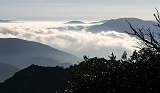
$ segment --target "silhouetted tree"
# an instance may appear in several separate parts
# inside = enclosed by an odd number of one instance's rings
[[[124,61],[127,61],[127,52],[125,50],[124,53],[123,53],[121,58],[123,62]]]
[[[109,56],[107,56],[111,59],[109,60],[115,61],[116,59],[116,57],[112,51],[112,54]]]
[[[138,54],[136,50],[135,50],[132,55],[131,58],[132,61],[135,62],[136,62],[136,61],[138,58]]]
[[[86,61],[90,58],[89,57],[88,58],[85,54],[83,57],[85,62]]]

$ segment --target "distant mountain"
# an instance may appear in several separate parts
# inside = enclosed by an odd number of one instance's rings
[[[16,68],[16,67],[9,64],[3,63],[0,62],[0,82],[4,81],[5,79],[10,78],[17,70],[18,72],[18,68]]]
[[[99,21],[95,22],[97,21],[94,22],[89,23],[91,24],[102,24],[108,21],[109,20],[101,20],[103,21]]]
[[[63,27],[52,27],[47,29],[55,29],[61,31],[71,30],[76,31],[80,31],[86,28],[83,26],[65,26]]]
[[[86,24],[84,22],[80,21],[70,21],[66,23],[64,24]]]
[[[6,80],[4,83],[0,84],[0,93],[64,93],[64,92],[66,85],[67,81],[71,79],[71,76],[68,70],[61,67],[45,67],[34,65],[29,66],[29,67],[18,72],[12,77]]]
[[[4,20],[0,19],[0,23],[5,23],[12,22],[12,20]]]
[[[115,19],[109,20],[105,22],[102,24],[98,25],[94,25],[87,28],[87,31],[95,32],[96,34],[96,32],[107,31],[119,31],[117,32],[131,31],[131,29],[126,21],[126,20],[130,22],[133,26],[133,27],[138,28],[143,28],[141,27],[148,28],[155,30],[156,28],[156,27],[152,25],[156,24],[156,22],[152,21],[147,21],[136,18],[118,18],[120,19]]]
[[[73,55],[56,49],[43,44],[30,41],[23,40],[14,38],[10,38],[2,39],[1,37],[0,42],[0,62],[7,63],[5,64],[10,64],[18,68],[23,68],[28,66],[32,64],[35,64],[45,66],[57,66],[55,65],[64,66],[68,66],[74,62],[76,62],[80,59],[79,58]]]

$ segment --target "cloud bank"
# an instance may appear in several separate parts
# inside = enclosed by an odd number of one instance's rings
[[[91,57],[95,56],[102,57],[107,57],[111,52],[115,52],[119,56],[124,52],[122,51],[127,51],[129,54],[134,50],[136,45],[137,45],[137,39],[128,35],[124,33],[120,33],[115,31],[111,31],[95,33],[83,31],[74,31],[68,30],[64,31],[60,30],[43,28],[38,28],[40,29],[35,28],[20,26],[19,27],[9,28],[6,27],[0,28],[0,37],[3,38],[17,38],[34,41],[42,43],[67,52],[71,53],[77,56],[82,57],[83,55],[87,55]]]

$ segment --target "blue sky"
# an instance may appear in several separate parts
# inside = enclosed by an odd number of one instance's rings
[[[153,18],[153,14],[155,11],[154,7],[155,8],[160,8],[159,6],[160,4],[160,0],[0,0],[0,18],[10,19],[21,20],[94,20],[107,19],[125,17],[135,17],[149,20]]]

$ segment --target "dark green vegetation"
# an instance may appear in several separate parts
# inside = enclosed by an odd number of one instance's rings
[[[109,60],[107,60],[103,58],[97,58],[87,59],[79,64],[79,65],[71,67],[73,72],[72,73],[72,79],[67,88],[67,92],[65,93],[159,93],[160,91],[160,85],[159,87],[160,81],[160,55],[155,52],[151,51],[147,49],[144,49],[138,52],[134,52],[132,56],[127,61],[125,56],[124,58],[120,60],[116,60],[114,55],[113,54],[111,55]]]

